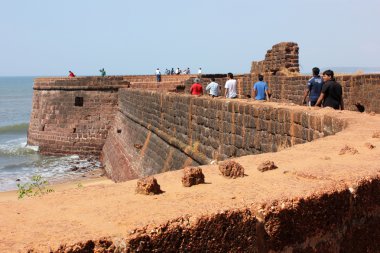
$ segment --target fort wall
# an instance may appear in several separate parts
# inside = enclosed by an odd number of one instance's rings
[[[96,198],[102,198],[102,211],[95,209],[92,201],[66,203],[67,208],[52,204],[60,213],[82,204],[90,215],[108,221],[113,217],[120,218],[112,226],[128,223],[129,215],[120,216],[121,212],[128,214],[140,212],[138,227],[129,233],[124,225],[121,229],[124,240],[118,246],[113,234],[105,239],[92,240],[72,246],[77,250],[118,250],[120,245],[126,250],[147,252],[160,250],[185,252],[198,251],[299,252],[375,252],[379,249],[380,195],[379,171],[376,162],[378,158],[378,116],[297,106],[301,101],[304,88],[309,77],[298,74],[298,46],[294,43],[282,43],[268,52],[264,61],[252,64],[251,74],[237,75],[239,99],[229,99],[192,96],[170,92],[177,83],[190,85],[192,76],[170,77],[159,84],[155,82],[155,76],[54,78],[43,78],[35,80],[32,112],[27,143],[38,146],[43,154],[100,154],[108,175],[117,182],[181,168],[188,165],[212,164],[217,161],[235,157],[246,169],[248,176],[234,180],[223,178],[218,174],[216,165],[202,167],[210,183],[193,189],[181,188],[179,171],[156,176],[167,193],[150,198],[136,198],[132,184],[113,185],[114,192],[104,187]],[[379,100],[380,75],[345,75],[336,77],[343,86],[346,109],[355,110],[354,103],[360,102],[369,111],[380,112]],[[254,101],[246,98],[259,73],[263,73],[272,91],[272,100],[285,104]],[[279,169],[263,173],[257,170],[258,162],[275,158],[282,164]],[[95,227],[92,223],[86,228],[82,222],[65,220],[48,227],[70,226],[75,223],[82,236]],[[355,159],[340,154],[343,142],[335,143],[340,139],[359,149]],[[152,207],[172,205],[175,201],[177,210],[170,213]],[[87,188],[87,195],[80,195],[79,199],[95,197],[92,191],[97,188]],[[308,162],[317,153],[318,162],[310,166]],[[297,144],[306,144],[274,154],[267,153],[284,150]],[[30,212],[19,212],[24,221],[30,222],[25,216]],[[361,124],[365,120],[368,126],[361,130]],[[35,228],[39,225],[28,225],[24,229]],[[201,84],[206,85],[208,80],[206,75]],[[117,202],[119,208],[108,208]],[[225,78],[221,77],[217,80],[223,84]],[[315,140],[336,133],[326,139]],[[63,242],[60,253],[67,246]],[[58,220],[66,215],[55,215]],[[316,140],[316,146],[307,143]],[[54,194],[50,201],[58,199]],[[8,238],[15,238],[10,232]],[[111,212],[118,212],[112,217]]]
[[[122,77],[79,77],[77,78],[41,78],[35,79],[34,87],[33,102],[30,123],[28,131],[28,145],[39,145],[39,151],[44,154],[70,154],[93,155],[99,155],[106,139],[117,109],[118,88],[128,86],[128,82],[124,81]]]
[[[270,152],[275,152],[294,145],[308,142],[341,131],[345,125],[342,121],[328,116],[324,116],[299,108],[292,110],[278,106],[243,100],[236,100],[216,99],[186,95],[179,96],[174,93],[162,93],[154,91],[145,91],[133,89],[120,89],[119,94],[119,109],[108,140],[103,150],[102,160],[106,166],[108,174],[115,180],[125,180],[145,175],[154,174],[169,170],[179,169],[191,164],[210,164],[213,160],[218,161],[240,156]],[[114,147],[123,147],[116,152]],[[124,172],[127,176],[123,177]]]
[[[104,144],[115,115],[118,110],[118,94],[119,88],[126,87],[143,90],[154,90],[160,92],[176,91],[179,86],[185,86],[188,91],[196,75],[176,75],[172,76],[162,75],[162,82],[158,83],[154,75],[135,75],[131,76],[88,77],[66,78],[39,78],[35,80],[32,112],[29,131],[28,143],[32,145],[39,145],[41,153],[52,154],[67,154],[71,153],[88,154],[99,154]],[[242,75],[235,75],[238,82],[238,94],[240,98],[246,98],[250,95],[253,83],[257,81],[257,73],[263,73],[272,93],[271,101],[300,104],[307,81],[311,77],[298,74],[298,45],[292,42],[276,44],[267,53],[263,61],[252,63],[251,73]],[[359,103],[364,106],[366,111],[380,113],[380,74],[364,74],[362,75],[341,75],[336,77],[343,87],[345,109],[357,111],[355,104]],[[233,154],[238,155],[254,153],[258,150],[265,152],[273,151],[277,148],[254,147],[255,152],[250,148],[240,148],[240,136],[221,150],[214,145],[200,145],[200,152],[205,154],[209,159],[219,159],[229,157]],[[195,102],[196,108],[207,108],[215,111],[214,105],[210,106],[208,102]],[[217,80],[221,85],[223,95],[226,78],[218,76]],[[198,118],[207,119],[213,123],[212,115],[201,114]],[[208,75],[201,79],[204,89],[210,80]],[[144,96],[139,96],[142,101],[151,101],[147,92]],[[193,142],[203,143],[192,136],[187,136]],[[132,102],[129,108],[123,111],[135,110]],[[218,110],[230,110],[221,106]],[[174,131],[166,133],[173,137]],[[83,106],[74,105],[78,103],[84,102]],[[147,108],[151,107],[148,103],[144,103]],[[234,108],[239,106],[233,102]],[[272,141],[271,137],[265,141]],[[191,142],[185,145],[193,145]],[[202,111],[197,109],[197,113]],[[180,129],[185,127],[180,125]],[[183,142],[183,137],[179,141]]]

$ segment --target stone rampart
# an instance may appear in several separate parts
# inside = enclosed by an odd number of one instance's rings
[[[154,76],[142,77],[116,77],[44,78],[35,80],[32,113],[27,143],[40,146],[41,153],[54,154],[100,154],[108,175],[117,182],[181,168],[188,165],[211,164],[216,161],[234,157],[246,170],[247,176],[234,180],[221,177],[216,165],[202,166],[208,184],[198,186],[194,189],[184,189],[180,183],[181,173],[177,171],[156,175],[165,193],[153,197],[136,197],[133,181],[107,187],[85,188],[79,195],[77,189],[55,195],[47,195],[29,202],[3,202],[3,210],[11,205],[11,210],[21,210],[0,215],[5,225],[2,234],[9,249],[23,244],[15,241],[19,238],[29,247],[32,239],[38,241],[35,247],[49,246],[44,237],[30,237],[42,223],[50,222],[48,234],[62,245],[55,252],[88,251],[138,251],[142,252],[161,251],[196,252],[200,251],[237,252],[377,252],[379,248],[380,196],[379,170],[378,166],[379,122],[378,115],[356,113],[255,101],[246,98],[259,72],[263,71],[272,91],[272,101],[299,103],[308,77],[297,74],[296,45],[282,44],[268,52],[265,61],[254,66],[250,74],[237,76],[239,99],[210,98],[141,89],[154,82]],[[337,77],[343,86],[346,108],[354,110],[353,103],[361,102],[368,111],[380,112],[379,101],[380,75],[346,75]],[[280,168],[263,173],[257,169],[260,161],[275,160]],[[22,235],[8,229],[14,226],[13,220],[25,222]],[[46,210],[48,202],[55,217],[47,220],[39,215]],[[71,246],[66,243],[77,239],[87,241]],[[357,152],[345,155],[340,153],[347,147]],[[74,239],[71,233],[57,234],[68,229],[80,236]],[[28,212],[21,211],[34,202],[38,203]],[[70,195],[68,202],[61,203],[61,196]],[[167,80],[168,83],[180,81],[188,85],[188,80]],[[96,208],[92,199],[101,199]],[[93,224],[97,222],[107,222],[107,226]],[[67,210],[78,215],[66,216]],[[101,234],[108,237],[98,240]],[[315,140],[338,132],[327,138]],[[172,207],[170,212],[163,207]]]
[[[359,103],[364,106],[366,112],[373,112],[380,113],[380,74],[341,75],[337,74],[336,79],[343,87],[343,98],[346,110],[356,111],[358,110],[355,104]],[[277,102],[283,102],[288,103],[301,104],[307,81],[312,77],[307,75],[286,76],[280,75],[272,75],[264,72],[264,79],[268,84],[272,94],[271,100]],[[251,94],[253,84],[258,81],[257,74],[248,75],[238,78],[239,82],[238,83],[241,97]]]
[[[105,141],[117,110],[117,105],[118,89],[121,87],[126,87],[129,83],[123,80],[123,77],[80,77],[76,78],[41,78],[35,79],[33,99],[33,105],[28,133],[28,145],[38,145],[41,153],[46,154],[71,154],[96,155],[100,153]]]
[[[114,180],[126,180],[131,178],[122,176],[122,174],[138,176],[157,173],[168,170],[180,169],[191,163],[200,164],[208,164],[215,160],[222,160],[233,157],[269,152],[275,152],[294,145],[309,142],[321,137],[333,134],[343,129],[344,123],[340,120],[327,116],[321,116],[310,111],[299,108],[292,110],[278,106],[243,100],[236,100],[216,99],[186,95],[179,96],[172,93],[163,93],[130,89],[120,89],[119,94],[119,113],[103,151],[103,161],[106,165],[108,173]],[[125,163],[115,159],[115,153],[124,154],[119,156]],[[125,150],[115,152],[114,150],[118,146]]]

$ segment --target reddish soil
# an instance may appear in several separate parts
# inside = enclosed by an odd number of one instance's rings
[[[380,176],[380,139],[373,133],[380,132],[380,116],[348,111],[343,112],[326,109],[310,108],[318,113],[330,115],[347,120],[347,128],[340,133],[278,152],[232,159],[244,167],[244,176],[232,180],[221,175],[217,164],[200,167],[205,177],[205,183],[189,187],[182,187],[183,170],[154,175],[163,193],[158,195],[143,195],[135,193],[137,180],[120,183],[113,183],[106,179],[82,182],[83,188],[76,183],[55,186],[55,192],[43,196],[18,200],[16,192],[0,193],[0,252],[24,252],[28,249],[32,248],[38,251],[47,252],[51,249],[55,250],[62,244],[71,245],[80,241],[97,240],[103,237],[109,237],[116,241],[130,237],[135,231],[147,226],[152,227],[164,224],[169,220],[188,215],[190,222],[198,217],[210,215],[224,211],[255,206],[269,209],[272,202],[281,203],[286,200],[334,191],[338,186],[345,185],[349,187],[362,178]],[[268,160],[273,161],[278,168],[264,172],[257,170],[258,166]],[[340,153],[346,146],[356,149],[355,155],[351,152]],[[369,142],[374,148],[367,148]]]

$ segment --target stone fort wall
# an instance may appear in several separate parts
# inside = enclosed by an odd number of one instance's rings
[[[41,153],[46,154],[70,154],[93,155],[99,155],[102,149],[117,110],[118,89],[128,85],[128,82],[124,81],[122,77],[80,77],[76,78],[35,78],[32,110],[28,132],[28,145],[38,145]]]
[[[269,152],[275,152],[294,145],[303,143],[341,131],[344,126],[343,122],[328,116],[321,116],[308,110],[283,108],[276,106],[238,100],[212,99],[208,97],[201,97],[186,95],[179,96],[175,93],[164,93],[123,88],[119,92],[119,111],[102,153],[102,161],[106,166],[108,174],[115,180],[125,180],[149,174],[156,174],[168,170],[179,169],[191,164],[205,164],[233,157]]]
[[[109,130],[116,114],[119,109],[118,104],[119,87],[144,90],[154,90],[163,93],[176,90],[177,86],[186,86],[187,91],[192,83],[194,75],[167,76],[163,74],[161,83],[156,83],[154,75],[136,75],[134,76],[84,77],[72,78],[39,78],[35,80],[32,111],[28,136],[28,143],[32,145],[39,145],[41,153],[52,154],[66,154],[70,153],[89,154],[99,154],[105,142]],[[300,104],[306,83],[310,77],[298,74],[298,44],[290,42],[274,45],[272,49],[268,51],[263,61],[252,63],[251,73],[242,75],[235,75],[238,82],[238,93],[240,98],[247,98],[251,93],[252,84],[257,81],[257,74],[262,72],[272,91],[272,101]],[[380,74],[366,74],[362,75],[347,75],[337,76],[337,80],[343,85],[345,108],[349,110],[357,110],[355,104],[359,103],[363,105],[366,111],[380,113]],[[221,157],[230,157],[226,154],[244,155],[248,151],[239,147],[223,149],[231,151],[217,151],[209,146],[201,146],[201,152],[205,152],[209,158]],[[217,80],[221,85],[223,94],[225,78],[218,76]],[[202,78],[202,83],[205,88],[209,80],[210,75]],[[146,97],[139,97],[144,101],[150,101],[150,93],[145,93]],[[130,104],[128,109],[134,110],[134,104]],[[264,148],[263,150],[272,152],[273,148]],[[204,115],[202,117],[207,118],[211,115]],[[83,106],[78,105],[83,101]]]
[[[154,76],[129,77],[118,77],[40,78],[35,80],[32,111],[27,143],[39,146],[42,153],[53,154],[100,154],[109,176],[116,181],[121,181],[161,172],[178,169],[188,165],[204,164],[236,156],[278,151],[296,144],[308,142],[341,131],[345,126],[345,121],[301,107],[255,102],[244,99],[228,100],[221,98],[198,97],[168,92],[177,83],[186,83],[186,78],[159,85],[154,83]],[[300,252],[308,252],[316,249],[322,252],[332,252],[339,247],[344,252],[357,252],[367,247],[373,252],[378,249],[379,219],[379,177],[359,181],[354,193],[347,185],[318,196],[310,196],[296,200],[292,199],[262,208],[250,207],[246,209],[230,210],[200,219],[189,227],[184,218],[182,223],[177,220],[169,221],[159,234],[152,235],[151,229],[140,232],[127,242],[132,251],[142,248],[147,251],[163,249],[178,249],[178,242],[186,241],[199,248],[211,249],[230,248],[240,251],[242,246],[252,252],[284,251],[289,245]],[[264,61],[253,66],[250,74],[237,76],[239,96],[245,98],[258,73],[263,73],[271,88],[274,101],[299,103],[308,77],[297,74],[296,45],[292,44],[292,50],[283,49],[283,45],[270,52]],[[344,88],[344,98],[347,109],[355,110],[354,103],[360,101],[368,111],[380,112],[379,93],[380,75],[347,75],[338,77]],[[282,55],[292,52],[294,56],[281,59]],[[220,229],[233,224],[232,230]],[[237,245],[236,237],[241,239]],[[207,84],[207,77],[202,82]]]

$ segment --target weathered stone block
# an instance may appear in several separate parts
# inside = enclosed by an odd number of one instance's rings
[[[139,179],[137,182],[136,193],[147,195],[153,195],[162,193],[160,186],[157,182],[157,180],[153,177],[147,177],[145,178]]]
[[[269,170],[273,170],[278,168],[274,163],[273,161],[266,161],[262,163],[258,166],[258,168],[257,169],[262,172],[264,172]]]
[[[201,184],[205,182],[204,179],[205,177],[203,173],[201,168],[191,167],[187,167],[183,169],[184,173],[184,174],[182,178],[182,185],[185,187],[190,187],[194,185]]]
[[[238,177],[244,177],[244,168],[238,163],[234,161],[225,161],[227,162],[223,162],[220,166],[219,164],[219,169],[223,176],[234,179]]]

